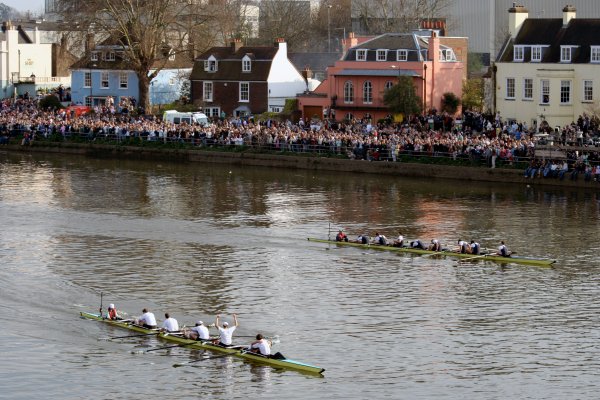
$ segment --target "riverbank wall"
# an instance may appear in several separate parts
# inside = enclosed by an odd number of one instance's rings
[[[506,184],[520,184],[563,187],[578,187],[600,190],[600,183],[595,181],[585,182],[582,175],[576,180],[571,180],[568,175],[561,181],[557,179],[525,178],[524,171],[516,169],[457,166],[434,164],[356,160],[326,157],[281,155],[275,154],[248,152],[228,152],[216,151],[154,148],[92,144],[63,143],[52,145],[34,143],[30,146],[12,145],[0,146],[0,150],[24,153],[45,153],[77,155],[95,158],[108,158],[171,161],[172,162],[222,164],[240,166],[254,166],[272,168],[297,169],[337,172],[373,174],[426,179],[450,179],[464,181],[496,182]]]

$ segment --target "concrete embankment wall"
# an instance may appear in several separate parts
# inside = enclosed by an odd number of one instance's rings
[[[198,150],[153,149],[137,147],[83,144],[62,144],[54,146],[46,146],[40,143],[35,143],[31,146],[9,145],[0,147],[0,151],[5,150],[23,152],[40,152],[79,155],[96,158],[111,158],[157,160],[180,162],[195,162],[244,166],[255,166],[275,168],[289,168],[357,173],[367,173],[430,179],[456,179],[464,181],[480,181],[504,183],[568,187],[582,187],[600,189],[600,182],[585,182],[581,175],[576,182],[566,178],[562,181],[555,179],[527,179],[523,177],[524,171],[512,169],[453,166],[443,165],[380,161],[376,162],[321,157],[280,155],[245,152],[226,152]]]

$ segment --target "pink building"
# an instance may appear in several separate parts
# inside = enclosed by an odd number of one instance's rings
[[[466,62],[468,42],[466,38],[439,37],[436,31],[427,30],[413,33],[388,33],[363,41],[351,34],[347,44],[348,48],[342,59],[327,69],[327,78],[313,92],[298,95],[298,104],[304,118],[322,117],[329,115],[337,120],[353,118],[371,118],[376,121],[387,116],[389,112],[383,101],[384,91],[395,84],[400,76],[408,76],[412,78],[417,92],[423,101],[424,110],[436,109],[440,110],[443,93],[451,92],[461,98],[463,81],[466,77]]]

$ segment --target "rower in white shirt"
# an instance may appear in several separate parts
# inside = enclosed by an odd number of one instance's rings
[[[504,242],[504,241],[499,242],[501,243],[498,249],[497,255],[504,257],[510,257],[511,252],[508,249]]]
[[[184,336],[189,339],[196,340],[205,341],[210,339],[209,331],[207,327],[203,323],[203,321],[197,321],[194,327],[190,328],[184,328]]]
[[[157,328],[157,324],[156,319],[153,313],[144,308],[142,316],[135,320],[135,324],[143,326],[144,328],[153,329]]]
[[[260,334],[256,334],[256,341],[252,342],[249,347],[249,350],[254,353],[258,353],[264,356],[271,356],[271,343]]]
[[[169,313],[165,313],[165,319],[163,323],[162,328],[164,331],[171,332],[177,332],[179,331],[179,327],[178,322],[175,318],[171,317],[170,317]]]
[[[239,326],[237,318],[237,314],[232,314],[234,321],[234,326],[230,327],[228,322],[223,322],[222,326],[220,326],[220,315],[216,315],[216,321],[215,325],[219,331],[219,340],[215,343],[221,346],[227,347],[232,346],[232,336],[235,329]]]

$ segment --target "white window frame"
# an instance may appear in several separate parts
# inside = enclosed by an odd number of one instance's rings
[[[90,96],[86,96],[85,99],[85,106],[90,107],[92,106],[93,98]]]
[[[390,81],[386,81],[385,85],[384,86],[384,90],[388,90],[392,88],[394,86],[394,82]]]
[[[587,102],[592,102],[594,101],[593,90],[593,80],[589,79],[584,79],[582,83],[582,101]]]
[[[523,100],[533,101],[533,78],[523,78]]]
[[[344,103],[347,104],[352,104],[354,101],[354,85],[352,81],[346,81],[344,84]]]
[[[356,61],[367,61],[367,49],[357,49],[356,52]]]
[[[378,49],[376,53],[376,60],[379,61],[387,61],[387,49]]]
[[[115,61],[115,52],[113,51],[107,51],[105,55],[105,60],[108,61]]]
[[[362,96],[363,104],[372,104],[373,102],[373,83],[368,80],[363,83],[363,94]]]
[[[242,72],[251,72],[251,59],[247,55],[242,58]]]
[[[561,46],[560,51],[561,56],[560,57],[560,62],[565,63],[571,63],[572,59],[572,47],[570,46]]]
[[[174,50],[170,50],[168,58],[169,61],[175,61],[176,57],[176,54]]]
[[[128,87],[128,73],[126,72],[120,72],[119,75],[119,88],[122,89],[127,89]]]
[[[239,102],[249,102],[250,100],[250,83],[248,82],[240,82],[239,85]]]
[[[524,56],[525,50],[524,46],[522,46],[518,45],[520,46],[515,46],[513,50],[513,61],[517,62],[521,62],[524,61]]]
[[[110,88],[110,84],[109,77],[110,79],[109,72],[107,71],[102,71],[101,73],[101,77],[100,82],[101,80],[100,88],[103,89],[108,89]]]
[[[83,87],[86,88],[91,88],[92,86],[92,72],[90,71],[85,71],[84,74]]]
[[[550,104],[550,80],[548,79],[541,79],[540,82],[540,104],[544,105],[546,104]],[[547,96],[547,101],[544,101],[544,96]]]
[[[213,101],[214,89],[214,85],[212,81],[204,81],[203,84],[203,100],[206,101],[212,102]]]
[[[506,87],[505,98],[508,99],[513,99],[515,98],[516,86],[516,82],[515,78],[511,77],[507,77],[506,80]]]
[[[90,60],[93,61],[98,61],[99,57],[97,56],[99,56],[98,51],[92,51],[91,53]]]
[[[543,47],[541,46],[532,46],[531,49],[531,61],[534,62],[541,62],[543,54]]]
[[[396,57],[397,61],[401,62],[405,62],[408,61],[408,50],[404,49],[398,49],[397,52]]]
[[[563,105],[567,105],[572,104],[572,81],[570,80],[561,80],[560,83],[560,104]]]
[[[211,55],[208,59],[204,61],[204,70],[208,72],[213,72],[213,73],[218,71],[218,63],[215,57]]]
[[[600,46],[591,46],[590,49],[590,62],[593,63],[600,63]]]

